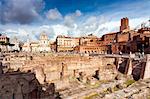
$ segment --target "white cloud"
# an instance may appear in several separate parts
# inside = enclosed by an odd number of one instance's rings
[[[75,28],[76,24],[76,19],[82,15],[81,11],[79,10],[77,10],[73,13],[67,14],[64,18],[64,25],[65,25],[70,28]]]
[[[149,9],[146,9],[142,11],[139,10],[140,6],[136,7],[138,9],[133,11],[132,9],[136,8],[135,7],[131,5],[127,8],[131,10],[124,9],[126,10],[111,10],[110,12],[102,14],[101,13],[97,14],[97,12],[93,13],[84,14],[79,10],[77,10],[64,16],[59,12],[57,8],[53,9],[51,9],[46,13],[46,17],[54,21],[54,24],[49,23],[48,24],[49,20],[46,25],[43,23],[36,25],[37,26],[31,25],[26,25],[28,26],[20,25],[16,25],[16,24],[13,26],[5,25],[1,25],[0,23],[0,30],[15,31],[17,31],[22,39],[26,39],[27,36],[25,35],[29,34],[29,35],[33,40],[39,38],[39,34],[44,31],[47,33],[50,39],[55,40],[57,35],[76,36],[84,36],[89,34],[92,33],[95,35],[100,37],[101,36],[106,33],[119,31],[120,23],[120,19],[123,17],[129,17],[130,25],[131,29],[133,29],[140,24],[149,18],[149,13]],[[55,23],[55,21],[58,19],[62,19],[60,20]],[[143,6],[142,4],[142,8],[145,8],[144,4]],[[44,19],[44,21],[47,21],[47,19]]]
[[[64,21],[64,25],[71,28],[74,28],[75,21],[74,17],[70,16],[65,16]]]
[[[42,0],[39,1],[35,0],[3,0],[5,3],[0,4],[1,19],[0,24],[1,22],[4,23],[13,23],[28,24],[34,22],[35,20],[39,20],[41,17],[39,13],[43,8],[44,6],[44,1]]]
[[[88,19],[83,22],[81,22],[83,23],[78,26],[78,30],[80,30],[82,35],[85,35],[93,33],[93,34],[99,36],[101,33],[101,31],[104,31],[102,30],[106,28],[100,26],[108,21],[103,17],[101,16],[91,16],[87,18]]]
[[[82,14],[80,10],[76,10],[75,13],[76,16],[81,16]]]
[[[55,34],[55,38],[57,35],[66,35],[67,37],[67,33],[69,29],[69,28],[64,25],[56,24],[58,25],[53,25],[51,26],[53,29]]]
[[[62,15],[61,14],[58,10],[57,8],[53,8],[55,9],[51,9],[46,13],[46,17],[50,20],[53,20],[62,19]]]
[[[121,20],[105,21],[105,22],[101,20],[104,20],[103,17],[99,16],[90,16],[92,17],[88,17],[85,21],[81,23],[77,23],[76,21],[73,21],[73,28],[65,25],[64,23],[52,25],[47,25],[33,26],[31,27],[27,25],[22,25],[18,26],[20,28],[16,28],[17,26],[2,26],[5,31],[8,32],[16,32],[18,33],[17,36],[18,37],[22,40],[26,41],[28,33],[31,40],[35,40],[39,39],[39,36],[41,32],[45,31],[49,37],[50,39],[54,41],[58,35],[72,36],[76,37],[77,36],[85,36],[91,33],[92,33],[100,38],[103,34],[111,32],[115,32],[119,31],[120,21]],[[133,29],[137,26],[144,21],[148,19],[147,17],[139,17],[141,18],[130,19],[130,23],[131,29]],[[12,37],[11,34],[10,37]]]

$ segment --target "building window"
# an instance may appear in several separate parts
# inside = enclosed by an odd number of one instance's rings
[[[90,42],[93,42],[93,40],[90,40]]]

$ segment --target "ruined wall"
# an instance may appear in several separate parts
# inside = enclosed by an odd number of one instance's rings
[[[115,60],[115,58],[108,58],[96,56],[96,57],[85,56],[75,55],[48,55],[46,56],[35,56],[34,55],[33,60],[27,60],[20,68],[21,71],[26,71],[30,70],[36,73],[36,78],[38,79],[41,84],[43,84],[46,82],[50,83],[54,83],[56,84],[56,88],[62,88],[69,85],[69,80],[73,78],[79,78],[83,75],[82,79],[84,79],[86,81],[89,76],[94,76],[97,70],[98,74],[99,72],[100,80],[109,80],[115,77],[113,76],[116,69],[114,64]],[[13,69],[13,66],[12,67]]]
[[[34,74],[32,73],[23,73],[15,72],[17,73],[13,72],[15,73],[9,73],[0,75],[0,98],[3,99],[39,99],[40,91],[40,89],[38,81],[36,79]],[[36,94],[33,94],[34,93]]]

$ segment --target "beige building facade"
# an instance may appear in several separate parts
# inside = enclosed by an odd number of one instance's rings
[[[57,35],[56,42],[57,47],[56,48],[57,52],[70,52],[74,50],[74,46],[75,47],[79,45],[79,38],[72,37],[68,37],[61,35],[59,35],[58,37]]]
[[[27,52],[50,52],[51,50],[50,46],[50,42],[47,35],[45,33],[41,33],[39,41],[35,42],[30,42],[29,40],[26,42],[24,44],[22,48],[22,51]]]

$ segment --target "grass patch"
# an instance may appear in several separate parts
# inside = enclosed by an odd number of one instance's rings
[[[98,82],[97,81],[94,85],[90,85],[91,88],[96,88],[100,87],[100,83]]]
[[[131,85],[136,81],[134,80],[128,79],[130,80],[128,80],[124,83],[127,87]]]
[[[148,96],[147,99],[150,99],[150,96]]]
[[[70,76],[69,79],[69,81],[77,81],[76,77],[74,77]]]
[[[100,83],[103,84],[109,83],[111,80],[100,80]]]
[[[115,86],[113,89],[113,91],[118,91],[120,89]]]
[[[100,81],[96,81],[95,84],[91,84],[90,82],[85,83],[85,86],[91,88],[96,88],[100,87],[101,84]]]
[[[105,89],[104,89],[102,93],[103,94],[107,94],[112,93],[112,89],[110,87]]]
[[[104,90],[103,93],[104,94],[108,94],[111,93],[107,90]]]
[[[83,98],[84,99],[94,99],[95,97],[99,96],[98,93],[91,93],[91,94]]]

